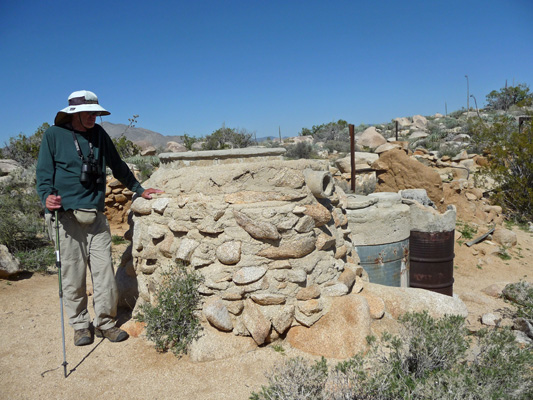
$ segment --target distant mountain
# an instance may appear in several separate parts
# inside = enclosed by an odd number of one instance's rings
[[[145,142],[149,143],[155,147],[166,147],[167,142],[174,141],[179,143],[183,142],[183,136],[165,136],[159,133],[147,129],[135,127],[128,127],[128,125],[122,124],[116,124],[108,122],[102,122],[101,125],[107,132],[111,138],[117,138],[125,132],[125,137],[135,143],[138,142]]]
[[[101,125],[107,132],[111,138],[117,138],[125,132],[126,138],[132,141],[132,142],[142,144],[142,147],[146,147],[146,145],[150,144],[155,147],[166,147],[167,142],[172,141],[180,143],[183,143],[183,136],[166,136],[161,134],[144,128],[132,127],[128,128],[128,126],[124,124],[118,124],[107,122],[102,122]],[[258,137],[256,142],[261,143],[268,140],[279,142],[279,136],[268,136],[266,137]],[[288,137],[283,136],[283,140]]]

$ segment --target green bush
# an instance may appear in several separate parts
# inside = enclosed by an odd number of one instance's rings
[[[139,115],[135,114],[130,118],[128,118],[129,123],[125,129],[118,138],[113,138],[112,140],[119,154],[123,159],[129,157],[137,155],[141,152],[141,148],[137,145],[134,144],[131,140],[127,139],[125,135],[130,128],[134,127],[137,122]]]
[[[387,400],[468,399],[473,400],[530,399],[533,394],[533,352],[531,346],[520,348],[515,341],[515,335],[508,330],[481,331],[471,338],[464,326],[464,318],[459,316],[446,316],[437,320],[424,313],[406,313],[400,320],[403,329],[400,336],[384,334],[379,342],[375,337],[369,337],[370,350],[366,355],[360,354],[338,364],[328,372],[324,364],[318,374],[311,364],[299,359],[288,361],[268,377],[269,385],[262,388],[260,393],[252,393],[251,400],[273,399],[298,399],[307,398],[329,400]],[[472,339],[476,340],[476,346],[470,347]]]
[[[311,129],[303,128],[299,133],[300,136],[312,136],[315,142],[340,141],[349,139],[349,132],[348,125],[347,121],[343,120],[339,120],[336,122],[332,122],[325,124],[318,125],[314,125]]]
[[[248,147],[254,144],[254,142],[252,138],[253,134],[244,129],[238,130],[234,128],[228,128],[223,125],[223,126],[211,134],[206,136],[205,143],[201,146],[205,150],[215,150],[233,148],[243,148]]]
[[[25,251],[19,251],[15,252],[15,256],[19,259],[21,267],[24,270],[34,272],[44,272],[48,271],[48,267],[55,265],[56,258],[54,246],[50,243],[43,243],[43,246],[32,249],[29,249]]]
[[[489,155],[489,165],[482,171],[488,176],[494,180],[496,187],[492,193],[491,200],[502,207],[507,215],[519,222],[523,222],[533,219],[533,122],[524,125],[521,133],[518,132],[518,126],[514,117],[507,115],[496,116],[491,125],[479,120],[472,122],[469,128],[475,141],[480,147],[484,148]]]
[[[144,303],[140,308],[139,320],[146,322],[146,334],[149,339],[154,341],[157,351],[166,351],[170,349],[175,355],[186,353],[189,345],[197,337],[200,330],[200,324],[197,314],[199,303],[201,298],[198,289],[202,279],[201,275],[181,264],[177,264],[168,271],[162,274],[162,281],[157,290],[157,304]]]
[[[292,159],[308,159],[316,157],[316,154],[311,144],[304,142],[300,142],[295,145],[289,145],[285,154],[285,157]]]
[[[520,82],[518,85],[501,88],[500,91],[492,90],[486,97],[487,107],[496,110],[507,110],[514,105],[521,107],[527,106],[531,106],[533,102],[533,93],[531,93],[528,85]]]
[[[0,185],[0,243],[6,246],[11,252],[18,251],[24,251],[40,247],[43,243],[42,233],[43,231],[43,224],[41,216],[43,209],[34,187],[35,181],[34,169],[33,174],[25,172],[17,172],[8,184]],[[28,188],[28,181],[32,183]]]
[[[129,157],[136,156],[141,152],[141,148],[128,139],[123,134],[117,138],[113,138],[112,140],[119,154],[123,159]]]
[[[13,137],[9,139],[9,143],[4,148],[0,149],[0,158],[11,159],[17,161],[24,167],[28,167],[36,163],[38,157],[40,146],[44,133],[49,127],[49,123],[43,123],[32,136],[28,137],[21,133],[15,138]]]
[[[349,140],[332,140],[325,142],[324,147],[326,149],[330,152],[334,152],[335,151],[339,153],[349,153],[351,150],[351,146]]]
[[[53,265],[55,260],[53,246],[44,233],[43,208],[35,190],[35,168],[31,167],[23,171],[18,171],[11,175],[12,179],[8,183],[0,184],[0,244],[4,245],[20,260],[22,269],[29,271],[45,271],[48,267]]]
[[[192,145],[198,141],[198,139],[194,137],[192,137],[187,134],[186,133],[183,137],[184,146],[185,146],[187,150],[191,151],[192,149]]]

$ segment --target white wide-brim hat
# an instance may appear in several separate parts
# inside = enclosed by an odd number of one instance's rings
[[[96,112],[100,116],[111,114],[101,106],[99,105],[97,95],[90,91],[84,90],[76,91],[70,94],[68,101],[69,106],[59,111],[55,118],[54,125],[60,125],[70,121],[70,115],[75,113],[84,112]]]

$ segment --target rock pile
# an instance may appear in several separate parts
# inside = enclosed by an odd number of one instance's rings
[[[111,176],[108,175],[105,196],[105,213],[108,219],[113,222],[114,231],[120,232],[124,232],[129,228],[127,218],[128,220],[128,214],[134,193],[126,188],[122,183]]]
[[[390,150],[383,151],[379,154],[360,152],[355,152],[355,163],[356,193],[365,195],[375,192],[397,192],[407,189],[425,189],[434,206],[442,212],[446,210],[447,205],[453,204],[457,206],[458,218],[464,221],[473,221],[479,223],[490,223],[499,224],[503,223],[502,209],[498,206],[491,205],[485,195],[491,188],[491,183],[487,181],[483,187],[473,181],[477,170],[486,164],[486,158],[476,154],[469,154],[464,151],[452,158],[445,156],[441,157],[422,148],[418,148],[414,153],[407,150],[398,142],[386,144],[393,146]],[[351,186],[351,171],[350,156],[335,160],[335,167],[331,167],[330,170],[338,185],[347,189]]]

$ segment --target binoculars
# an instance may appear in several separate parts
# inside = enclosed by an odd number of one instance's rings
[[[83,158],[80,177],[80,183],[88,183],[94,181],[97,183],[102,183],[103,181],[102,173],[102,169],[98,162],[93,158],[89,157],[88,159]]]

